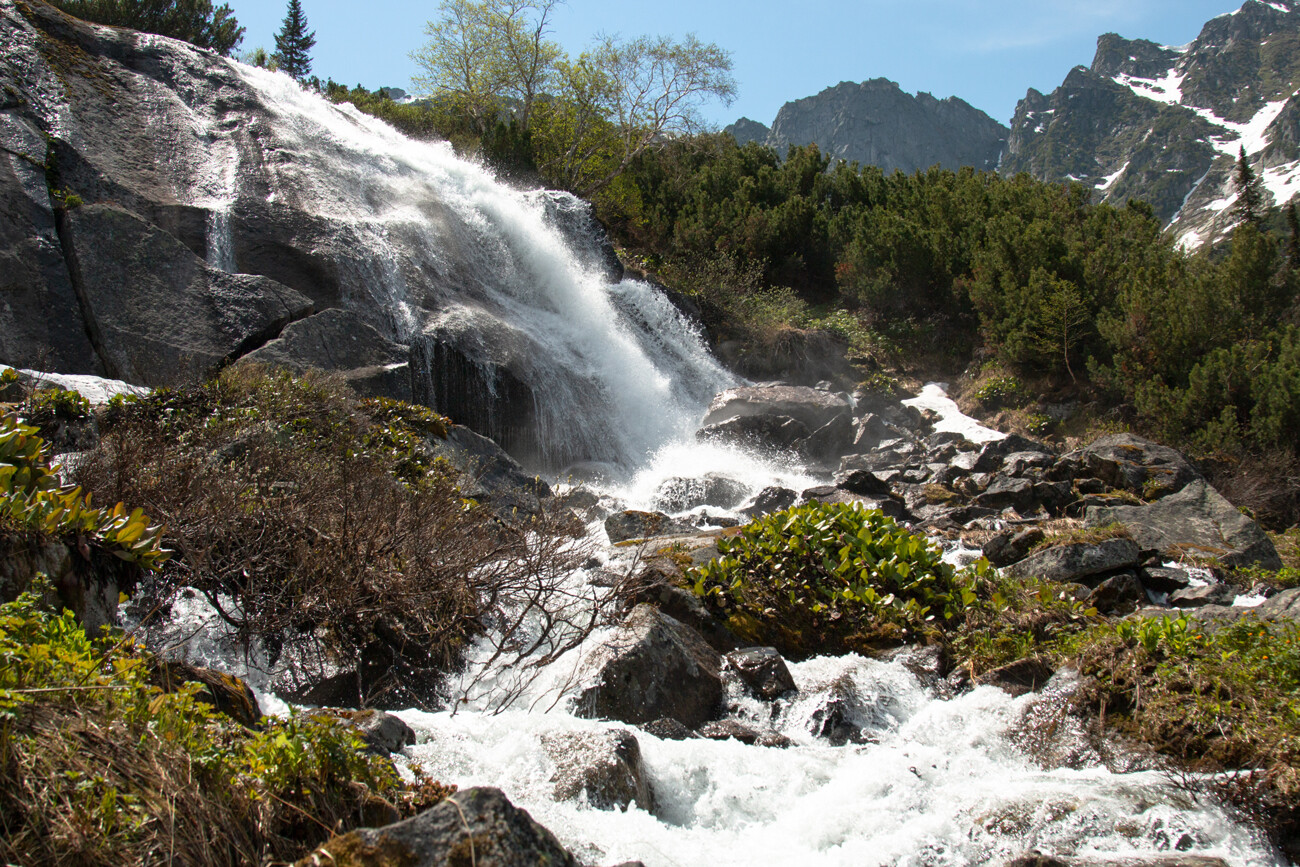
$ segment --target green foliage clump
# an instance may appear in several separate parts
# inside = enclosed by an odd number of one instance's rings
[[[307,716],[265,722],[258,732],[246,729],[197,699],[198,682],[166,694],[150,682],[150,657],[118,632],[91,639],[68,612],[56,614],[44,608],[35,593],[0,607],[0,815],[5,817],[5,833],[0,836],[0,857],[7,863],[35,865],[181,863],[231,865],[295,859],[326,838],[337,825],[356,828],[388,804],[404,805],[411,798],[389,762],[368,754],[356,731],[334,721]]]
[[[214,7],[210,0],[52,0],[53,5],[74,16],[92,22],[128,28],[180,39],[227,56],[239,45],[245,33],[227,3]]]
[[[990,379],[974,392],[973,398],[983,407],[990,410],[1022,406],[1028,397],[1024,384],[1018,378],[1011,376],[1004,376]]]
[[[689,572],[696,594],[727,617],[727,623],[745,639],[765,642],[795,656],[869,649],[919,639],[933,631],[960,623],[968,607],[976,601],[975,581],[987,565],[961,572],[942,560],[941,552],[928,540],[901,527],[883,513],[854,504],[812,503],[763,516],[744,527],[737,535],[719,540],[720,557]]]
[[[130,511],[120,502],[110,509],[92,508],[89,495],[83,495],[81,488],[63,486],[50,464],[47,447],[35,428],[20,423],[12,416],[0,417],[0,519],[10,528],[26,534],[55,539],[73,539],[108,551],[120,559],[149,570],[160,568],[170,554],[162,548],[163,527],[152,525],[141,509]]]

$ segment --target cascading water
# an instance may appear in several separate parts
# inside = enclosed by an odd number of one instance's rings
[[[516,689],[517,699],[508,708],[482,689],[452,713],[403,713],[421,737],[403,760],[450,784],[498,786],[593,864],[639,858],[651,867],[675,865],[947,865],[992,863],[1036,847],[1062,854],[1154,854],[1177,851],[1220,856],[1234,864],[1282,864],[1259,836],[1157,773],[1113,773],[1058,714],[1048,728],[1070,762],[1039,764],[1023,736],[1026,721],[1052,696],[1015,698],[985,686],[953,698],[902,661],[820,657],[791,667],[800,693],[767,706],[733,691],[728,698],[732,718],[778,731],[791,741],[785,749],[706,740],[671,741],[636,732],[658,803],[654,814],[636,806],[622,813],[555,799],[543,735],[609,726],[572,716],[568,704],[582,657],[609,636],[599,632]],[[620,480],[614,492],[627,505],[649,505],[664,478],[723,472],[755,491],[775,481],[796,488],[812,481],[801,468],[774,465],[738,451],[697,444],[690,438],[712,394],[736,382],[709,354],[699,334],[662,294],[635,280],[609,284],[590,251],[568,243],[554,213],[578,206],[566,198],[513,191],[481,166],[456,158],[448,145],[411,142],[377,121],[306,94],[285,76],[238,67],[272,117],[279,156],[266,156],[277,181],[272,190],[237,189],[235,212],[250,195],[285,201],[334,227],[344,301],[398,341],[421,347],[431,377],[454,375],[483,389],[514,390],[536,439],[539,463],[556,470],[576,461],[597,462]],[[830,693],[846,682],[860,701],[848,712],[862,742],[835,747],[812,732]],[[606,548],[598,559],[614,573],[629,568],[634,552]],[[473,667],[461,678],[491,685],[494,673]],[[203,644],[206,652],[222,652],[220,640]],[[189,636],[192,647],[213,637]],[[226,659],[228,671],[248,667]]]

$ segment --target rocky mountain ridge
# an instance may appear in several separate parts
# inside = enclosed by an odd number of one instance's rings
[[[1266,206],[1284,205],[1300,191],[1300,9],[1294,0],[1249,0],[1238,10],[1209,20],[1193,43],[1172,47],[1110,33],[1100,36],[1093,64],[1072,69],[1060,87],[1047,95],[1031,88],[1019,103],[1008,129],[954,96],[940,102],[924,92],[913,98],[885,79],[840,85],[784,106],[770,129],[745,117],[726,129],[742,143],[754,140],[783,152],[792,144],[814,143],[836,158],[912,173],[933,166],[995,169],[1008,176],[1023,172],[1046,182],[1075,181],[1093,188],[1098,199],[1119,205],[1138,198],[1151,204],[1155,214],[1190,249],[1222,239],[1234,227],[1232,168],[1242,149],[1266,190]]]
[[[790,146],[816,143],[822,152],[838,159],[879,167],[887,173],[897,170],[909,173],[937,165],[952,169],[968,165],[983,169],[995,169],[1006,142],[1007,128],[957,97],[938,99],[928,93],[907,94],[894,82],[881,78],[859,83],[843,82],[814,96],[784,104],[770,129],[745,117],[726,129],[742,143],[756,141],[784,153]]]

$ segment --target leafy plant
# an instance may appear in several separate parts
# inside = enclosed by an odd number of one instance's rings
[[[905,529],[878,510],[869,510],[858,504],[812,503],[763,516],[744,527],[739,534],[719,540],[720,557],[689,572],[695,593],[727,616],[729,625],[746,639],[764,639],[787,652],[798,654],[859,649],[917,638],[939,627],[958,623],[976,599],[974,585],[977,575],[988,569],[987,564],[961,572],[942,560],[941,552],[928,540]]]
[[[1022,405],[1028,398],[1024,385],[1018,378],[1009,376],[991,378],[975,392],[973,396],[985,409],[997,409],[1007,407],[1014,407]]]

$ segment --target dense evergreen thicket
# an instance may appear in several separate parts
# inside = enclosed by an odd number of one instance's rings
[[[210,0],[50,0],[53,5],[74,16],[92,22],[128,28],[184,40],[228,56],[242,41],[245,31],[227,4],[214,7]]]

